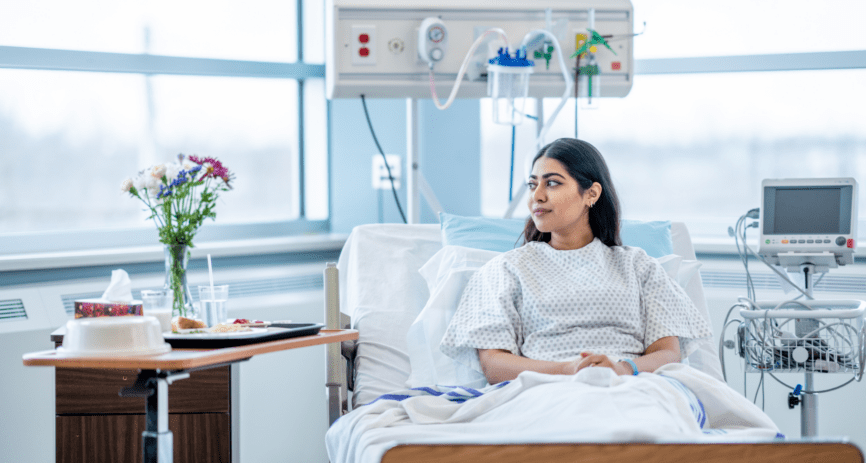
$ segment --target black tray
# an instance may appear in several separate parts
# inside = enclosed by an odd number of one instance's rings
[[[173,348],[213,348],[232,347],[290,338],[317,334],[325,325],[320,323],[288,323],[284,324],[272,324],[263,331],[248,333],[236,333],[231,335],[202,333],[198,334],[178,334],[168,333],[164,334],[165,342],[169,343]]]

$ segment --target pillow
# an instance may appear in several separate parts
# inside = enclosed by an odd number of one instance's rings
[[[456,246],[446,246],[434,255],[419,271],[429,285],[430,298],[407,332],[407,343],[410,366],[410,375],[405,384],[410,388],[435,385],[462,386],[477,388],[483,387],[487,382],[485,377],[480,373],[447,357],[439,349],[439,344],[458,305],[465,286],[475,271],[499,254],[499,252]]]
[[[684,289],[688,295],[688,290],[693,283],[694,277],[697,273],[702,263],[695,260],[687,260],[678,255],[670,254],[656,259],[662,266],[666,273]]]
[[[654,221],[644,222],[633,220],[622,220],[620,233],[623,244],[629,246],[642,248],[650,257],[660,258],[667,255],[673,254],[673,244],[671,234],[671,225],[670,221]]]
[[[437,225],[370,224],[355,227],[346,242],[339,257],[340,301],[341,311],[351,316],[353,328],[359,331],[355,361],[355,386],[352,398],[353,406],[368,403],[385,393],[403,388],[410,371],[405,334],[424,306],[428,298],[427,284],[417,270],[441,248],[441,231]]]
[[[458,305],[464,288],[475,271],[501,253],[452,245],[444,247],[433,256],[419,271],[428,284],[430,296],[427,303],[410,327],[407,336],[410,374],[405,386],[410,388],[437,385],[483,387],[487,380],[478,372],[451,359],[439,351],[439,344]],[[668,255],[658,259],[668,275],[680,284],[709,323],[709,317],[703,299],[700,278],[696,278],[700,262],[685,259],[676,255]],[[706,371],[704,362],[699,359],[690,365],[713,376],[717,376],[714,371]],[[696,351],[688,360],[703,355],[703,351]]]
[[[442,242],[444,246],[453,245],[485,250],[503,252],[514,249],[519,246],[526,221],[521,219],[509,219],[478,217],[466,217],[440,212],[440,219],[442,234]]]
[[[442,212],[440,216],[443,245],[455,245],[486,250],[503,252],[513,249],[520,243],[526,220],[477,217],[464,217]],[[620,233],[624,245],[642,248],[652,257],[659,258],[673,253],[670,221],[655,221],[645,222],[633,220],[622,220]]]

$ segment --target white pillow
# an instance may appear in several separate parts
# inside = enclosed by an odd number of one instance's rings
[[[695,276],[701,265],[701,263],[695,260],[685,260],[682,256],[671,254],[657,259],[664,269],[667,274],[673,279],[688,293],[688,287],[692,284]]]
[[[427,284],[417,270],[442,247],[439,225],[372,224],[355,227],[343,248],[338,264],[340,283],[340,310],[352,317],[352,327],[359,331],[355,361],[356,377],[352,400],[352,406],[368,403],[383,394],[403,388],[410,371],[405,334],[423,307],[428,298]]]
[[[439,351],[439,344],[457,307],[464,288],[475,271],[500,253],[457,246],[445,246],[432,257],[419,271],[429,286],[430,297],[424,308],[409,328],[407,335],[407,344],[411,371],[406,384],[409,388],[436,385],[459,385],[471,387],[481,387],[487,382],[480,373],[454,361]],[[709,323],[709,319],[698,273],[700,263],[695,260],[684,260],[681,256],[669,255],[658,259],[667,273],[683,288]],[[715,372],[712,363],[706,357],[706,346],[700,345],[698,350],[689,357],[689,365],[713,376],[721,377],[720,371]]]
[[[407,344],[411,369],[406,384],[409,388],[434,385],[458,385],[477,388],[486,385],[486,379],[482,374],[455,361],[440,352],[439,344],[458,305],[460,298],[467,283],[476,270],[501,253],[497,252],[452,245],[444,247],[431,258],[419,271],[428,283],[430,295],[427,303],[407,332]]]
[[[699,312],[710,325],[711,323],[702,287],[702,283],[699,273],[699,269],[702,264],[696,260],[688,260],[676,255],[668,255],[658,259],[667,273],[681,286],[692,301]],[[682,363],[687,364],[719,380],[724,381],[718,356],[717,348],[712,337],[698,341],[696,350],[689,355]]]

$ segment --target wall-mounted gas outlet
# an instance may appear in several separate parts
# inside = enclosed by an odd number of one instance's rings
[[[376,26],[372,25],[353,25],[351,28],[351,35],[349,39],[351,44],[352,62],[353,65],[376,65]]]
[[[375,154],[372,159],[372,185],[373,189],[391,189],[392,186],[388,170],[385,165],[385,161],[381,154]],[[400,155],[390,154],[385,156],[389,165],[394,188],[399,189],[401,176],[401,159]]]

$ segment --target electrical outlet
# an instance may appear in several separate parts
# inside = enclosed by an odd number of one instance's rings
[[[350,38],[352,58],[352,65],[376,65],[376,26],[372,25],[353,25],[351,28],[351,34]]]
[[[389,175],[388,168],[386,168],[385,161],[380,154],[375,154],[372,159],[372,185],[373,189],[392,189],[392,184]],[[393,186],[396,190],[400,188],[401,170],[401,156],[393,154],[388,154],[386,156],[391,175],[393,179]]]

